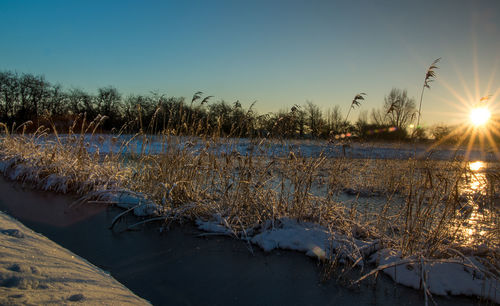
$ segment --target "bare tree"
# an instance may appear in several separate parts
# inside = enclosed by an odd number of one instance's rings
[[[42,101],[46,96],[50,84],[46,82],[43,76],[35,76],[31,74],[23,74],[20,80],[21,107],[20,112],[21,112],[21,116],[27,119],[36,119],[40,113],[40,108]]]
[[[18,78],[17,74],[7,71],[5,72],[0,72],[0,102],[2,105],[2,112],[1,116],[2,120],[8,120],[12,118],[15,114],[16,110],[15,109],[18,96],[19,92],[19,85]]]
[[[93,104],[93,97],[89,94],[80,89],[71,89],[68,94],[68,106],[72,114],[77,114],[87,112],[87,115],[93,118],[97,113]]]
[[[363,111],[362,110],[358,116],[358,119],[356,123],[356,128],[357,126],[358,130],[361,130],[369,124],[368,115],[368,111],[366,110]]]
[[[326,113],[326,125],[330,132],[336,132],[340,130],[343,125],[344,122],[342,116],[341,110],[339,105],[335,105],[332,109],[328,109]]]
[[[322,114],[322,113],[319,107],[312,102],[311,101],[307,101],[306,103],[305,110],[307,118],[308,125],[312,136],[315,137],[319,136],[321,127],[323,123]]]
[[[117,125],[120,119],[121,96],[117,89],[113,87],[109,86],[110,87],[99,88],[98,93],[96,99],[97,103],[97,107],[99,114],[108,117],[108,119],[103,126],[108,129],[110,129]]]
[[[384,108],[389,124],[401,130],[405,130],[414,118],[416,113],[415,102],[413,98],[409,98],[406,90],[402,90],[394,88],[390,91],[389,95],[384,98]]]

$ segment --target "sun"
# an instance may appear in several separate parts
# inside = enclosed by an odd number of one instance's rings
[[[471,110],[470,115],[470,120],[473,125],[477,127],[479,127],[485,125],[488,121],[490,119],[491,115],[490,111],[485,107],[479,107]]]

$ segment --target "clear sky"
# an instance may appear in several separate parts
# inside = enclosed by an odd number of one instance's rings
[[[345,113],[354,95],[360,92],[367,92],[366,101],[353,117],[360,111],[380,107],[392,87],[404,89],[418,101],[426,69],[434,59],[441,57],[437,79],[424,97],[422,120],[425,124],[457,122],[463,115],[463,103],[471,103],[490,93],[494,104],[500,103],[500,0],[403,1],[352,1],[260,1],[218,0],[196,1],[46,1],[0,0],[0,70],[10,70],[44,75],[50,82],[62,84],[64,88],[81,88],[94,93],[98,87],[112,85],[125,95],[131,93],[146,94],[153,90],[172,96],[190,97],[198,90],[229,102],[239,99],[245,107],[257,99],[256,109],[262,113],[312,101],[325,110],[339,104]]]

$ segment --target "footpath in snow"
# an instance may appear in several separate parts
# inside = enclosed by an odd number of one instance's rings
[[[43,236],[34,232],[10,216],[0,212],[0,305],[38,304],[70,304],[74,302],[81,302],[94,305],[151,305],[146,301],[137,296],[104,271],[98,268]]]

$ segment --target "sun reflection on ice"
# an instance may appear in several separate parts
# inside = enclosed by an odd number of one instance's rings
[[[475,246],[485,243],[488,238],[484,236],[487,232],[486,229],[496,226],[494,221],[489,218],[490,214],[488,208],[484,206],[482,202],[486,192],[487,180],[485,172],[487,167],[485,162],[480,161],[479,161],[469,163],[470,172],[466,174],[464,182],[460,189],[463,196],[467,199],[465,204],[460,211],[462,215],[456,226],[458,237],[464,245]]]
[[[475,162],[471,162],[469,165],[470,170],[473,171],[477,171],[485,167],[485,163],[481,161],[477,161]]]

